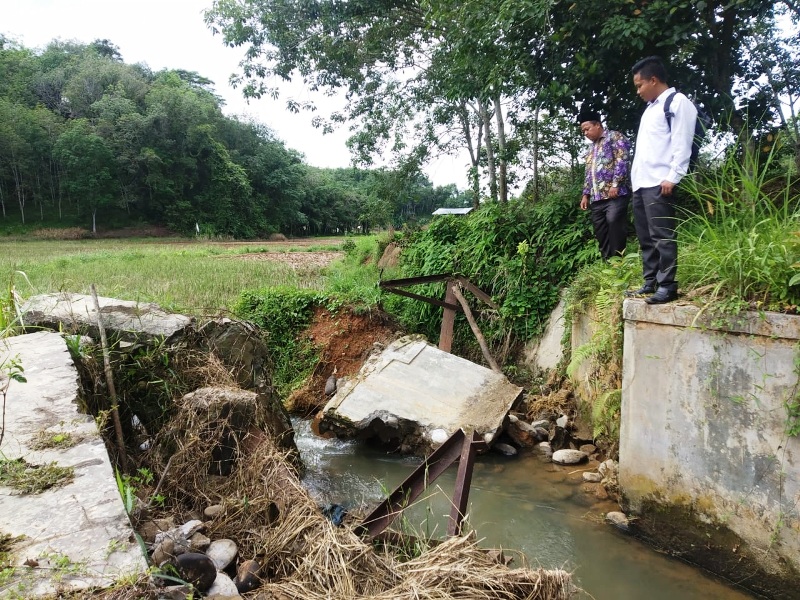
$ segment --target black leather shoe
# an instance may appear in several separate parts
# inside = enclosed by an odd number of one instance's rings
[[[652,294],[656,292],[656,288],[652,285],[645,284],[637,290],[628,290],[625,292],[625,296],[630,297]]]
[[[678,297],[677,291],[669,290],[664,288],[660,288],[652,295],[645,299],[645,302],[649,304],[662,304],[670,302],[674,300]]]

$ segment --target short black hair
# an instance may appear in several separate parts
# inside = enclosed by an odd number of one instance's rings
[[[643,79],[648,79],[655,77],[664,83],[668,83],[668,77],[666,68],[662,60],[659,56],[649,56],[639,61],[632,67],[631,72],[634,75],[638,74]]]

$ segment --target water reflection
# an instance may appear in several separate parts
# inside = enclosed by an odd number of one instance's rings
[[[604,523],[601,516],[607,511],[618,509],[613,503],[598,504],[581,490],[579,469],[567,469],[539,462],[536,458],[510,459],[490,454],[479,458],[473,475],[468,520],[484,546],[511,549],[521,552],[514,564],[525,561],[534,566],[565,568],[573,572],[575,582],[587,592],[579,597],[600,600],[638,600],[645,596],[650,600],[708,600],[742,600],[754,597],[715,580],[696,569],[658,553]],[[387,455],[351,441],[325,440],[312,435],[307,421],[297,420],[295,424],[297,444],[307,468],[304,484],[319,503],[336,503],[350,507],[366,504],[372,507],[407,477],[419,463],[419,459]],[[442,535],[446,528],[450,506],[448,498],[454,489],[455,469],[451,468],[436,481],[432,493],[404,513],[404,526],[413,532]]]

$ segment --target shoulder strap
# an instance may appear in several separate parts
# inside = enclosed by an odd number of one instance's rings
[[[671,132],[671,120],[674,116],[674,114],[670,109],[672,101],[675,96],[678,92],[674,90],[666,99],[664,105],[664,112],[668,127]]]

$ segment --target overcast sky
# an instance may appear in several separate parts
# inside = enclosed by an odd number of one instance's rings
[[[313,99],[301,85],[292,85],[279,100],[265,99],[247,102],[228,83],[229,76],[237,70],[243,50],[225,47],[219,36],[214,36],[203,23],[202,11],[210,7],[212,0],[0,0],[0,32],[18,41],[28,48],[44,48],[52,39],[71,40],[88,43],[96,39],[107,39],[118,47],[126,64],[145,63],[155,72],[164,68],[194,71],[214,81],[216,92],[226,101],[225,114],[252,117],[272,128],[288,146],[304,154],[308,163],[320,167],[343,167],[349,164],[350,156],[345,144],[348,134],[346,127],[327,135],[311,126],[309,113],[294,114],[284,109],[286,96],[290,96],[300,101]],[[454,183],[466,188],[466,165],[460,166],[453,160],[441,160],[426,170],[435,185]],[[341,108],[334,101],[325,99],[333,109]]]

